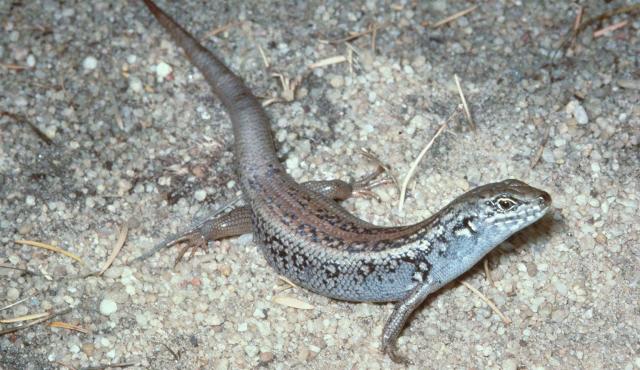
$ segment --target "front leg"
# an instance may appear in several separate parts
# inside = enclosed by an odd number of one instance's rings
[[[397,355],[395,345],[397,339],[405,324],[412,312],[422,304],[429,294],[438,289],[429,280],[416,287],[404,300],[400,301],[395,305],[394,309],[385,324],[382,336],[382,351],[388,355],[393,362],[400,363],[411,363],[407,359],[401,356]]]

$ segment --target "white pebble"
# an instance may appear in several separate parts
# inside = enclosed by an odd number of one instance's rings
[[[200,202],[206,199],[207,194],[205,190],[200,189],[200,190],[195,191],[194,196],[195,199]]]
[[[108,316],[116,312],[117,310],[117,303],[112,300],[108,298],[106,298],[101,301],[99,308],[100,313],[106,316]]]
[[[89,56],[85,58],[82,63],[84,69],[88,71],[93,70],[97,67],[98,62],[96,58],[92,56]]]
[[[25,200],[26,204],[30,206],[36,205],[35,204],[35,200],[34,196],[30,195],[28,195]]]
[[[583,106],[577,101],[573,100],[567,104],[566,108],[566,112],[572,114],[578,124],[583,125],[588,124],[589,120],[588,116]]]
[[[263,309],[259,308],[258,308],[254,311],[253,316],[254,318],[261,319],[265,319],[266,317],[266,315]]]
[[[208,325],[214,326],[218,326],[222,324],[224,321],[222,318],[216,315],[211,315],[213,316],[209,316],[206,321]]]
[[[137,56],[135,54],[131,54],[127,56],[127,63],[132,65],[133,63],[134,65],[137,61]]]
[[[13,287],[12,287],[7,290],[6,297],[8,301],[16,301],[20,295],[19,290]]]
[[[169,64],[162,62],[160,62],[156,67],[156,73],[159,80],[163,80],[164,79],[172,72],[172,68]]]
[[[244,347],[245,354],[246,353],[249,357],[253,357],[258,355],[259,351],[258,347],[253,345],[248,345]]]
[[[34,67],[36,63],[36,61],[35,57],[31,54],[27,57],[26,63],[28,67]]]
[[[140,79],[133,77],[129,79],[129,86],[130,90],[136,93],[138,93],[142,91],[143,89],[143,85]]]

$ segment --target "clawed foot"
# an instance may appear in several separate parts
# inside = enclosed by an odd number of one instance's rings
[[[170,247],[175,245],[184,244],[180,250],[174,262],[174,269],[190,249],[191,251],[188,259],[191,259],[195,254],[197,250],[202,250],[206,252],[207,246],[207,242],[205,238],[203,233],[198,229],[186,233],[166,243],[163,247]]]
[[[374,172],[370,173],[355,181],[351,184],[353,189],[352,194],[354,197],[373,198],[379,201],[381,201],[380,197],[372,191],[373,188],[387,184],[391,183],[393,181],[389,178],[377,179],[381,174],[386,172],[386,170],[383,166],[379,165]]]

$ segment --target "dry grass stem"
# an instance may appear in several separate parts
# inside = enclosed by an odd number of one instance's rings
[[[404,179],[400,189],[400,197],[398,207],[399,212],[402,212],[406,195],[407,186],[414,174],[418,165],[426,153],[431,147],[434,143],[437,138],[446,128],[448,123],[453,115],[443,123],[436,132],[435,134],[425,147],[422,150],[414,161],[411,165],[409,170]]]
[[[55,246],[35,241],[29,240],[17,240],[13,242],[18,244],[27,245],[40,248],[45,249],[64,255],[77,261],[84,266],[86,266],[86,264],[81,258],[76,255],[72,253]]]
[[[512,321],[502,313],[492,301],[482,293],[478,290],[469,284],[463,281],[459,282],[466,287],[474,293],[484,301],[502,320],[505,324],[510,324]]]
[[[314,69],[324,67],[330,65],[343,63],[347,61],[346,57],[342,55],[338,55],[338,56],[331,57],[324,59],[321,60],[311,64],[307,67],[310,69]]]
[[[618,22],[603,28],[594,32],[593,35],[594,38],[600,37],[605,35],[608,33],[612,32],[625,26],[628,24],[628,20],[623,20],[625,21]]]
[[[59,321],[56,321],[49,323],[48,326],[53,327],[76,331],[81,332],[85,334],[89,334],[89,330],[83,328],[77,325]]]
[[[273,302],[281,305],[293,308],[307,310],[311,310],[315,308],[314,306],[309,303],[305,302],[293,297],[287,296],[281,296],[277,295],[272,298]]]
[[[451,22],[458,18],[463,16],[475,10],[475,9],[479,6],[475,5],[471,7],[454,14],[441,20],[437,22],[433,25],[433,28],[436,28]]]
[[[465,116],[468,122],[472,129],[475,129],[475,123],[474,123],[469,109],[467,103],[465,96],[462,90],[460,82],[458,77],[457,74],[454,74],[454,78],[464,110]]]
[[[102,275],[112,264],[122,248],[126,241],[127,236],[128,232],[128,227],[124,224],[120,229],[116,243],[113,249],[111,254],[103,266],[98,275]]]

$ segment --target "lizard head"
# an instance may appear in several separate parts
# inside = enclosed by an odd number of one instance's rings
[[[488,184],[474,189],[464,194],[454,202],[461,206],[458,221],[471,233],[477,233],[480,239],[484,238],[497,244],[505,240],[513,234],[540,219],[549,209],[551,202],[551,197],[547,192],[530,186],[520,180],[509,179],[500,182]]]
[[[474,264],[478,261],[487,253],[510,236],[538,220],[547,212],[551,204],[551,197],[547,192],[530,186],[521,181],[510,179],[499,182],[483,185],[464,194],[452,202],[448,214],[452,215],[446,222],[445,230],[449,230],[448,240],[450,244],[447,248],[449,257],[469,265]]]

